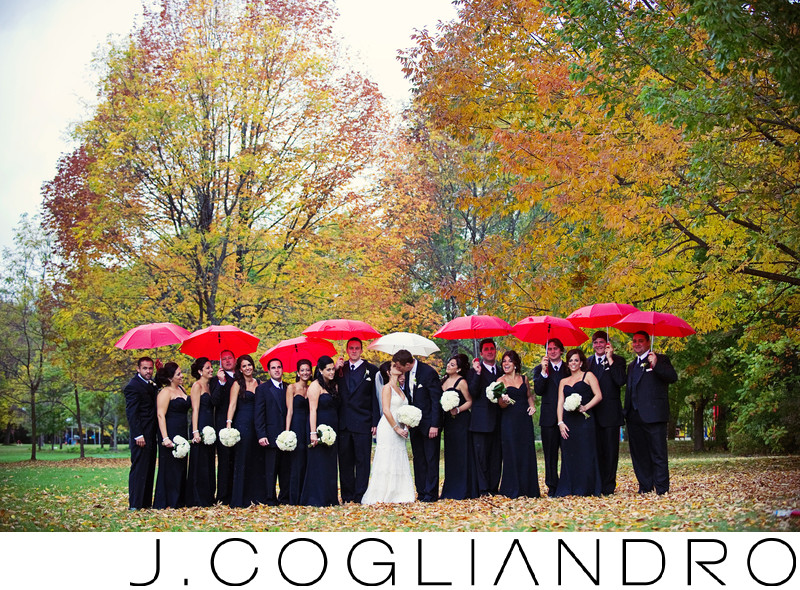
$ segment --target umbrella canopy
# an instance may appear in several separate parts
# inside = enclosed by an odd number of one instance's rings
[[[663,336],[684,337],[695,333],[695,331],[689,324],[679,317],[672,314],[663,312],[641,311],[630,313],[612,326],[630,334],[631,333],[642,330],[653,336]]]
[[[629,314],[638,311],[637,307],[627,304],[621,304],[613,302],[589,305],[579,308],[566,317],[574,326],[585,328],[598,328],[610,326]]]
[[[451,340],[460,339],[477,339],[508,335],[511,331],[511,326],[503,320],[494,316],[488,315],[475,315],[471,316],[461,316],[449,321],[436,332],[432,337]]]
[[[168,322],[160,322],[141,325],[131,329],[124,334],[115,344],[116,347],[124,350],[135,349],[147,349],[181,343],[190,335],[190,332],[184,328]]]
[[[395,332],[383,336],[372,342],[367,348],[369,350],[375,350],[391,354],[403,349],[407,350],[413,355],[427,356],[440,350],[438,346],[432,341],[420,335],[406,332]]]
[[[316,322],[304,330],[301,334],[311,337],[317,337],[329,340],[347,340],[351,338],[358,338],[362,340],[371,340],[380,336],[380,333],[367,323],[362,321],[346,319],[331,319]]]
[[[295,371],[298,360],[310,360],[313,369],[320,357],[326,355],[333,357],[337,354],[333,343],[320,338],[302,336],[295,338],[283,340],[265,352],[259,359],[264,369],[268,371],[268,362],[272,359],[280,360],[286,373]]]
[[[234,326],[228,325],[213,325],[194,332],[183,341],[180,351],[195,358],[203,356],[213,359],[219,359],[223,351],[230,350],[235,357],[256,352],[260,338]]]
[[[576,346],[588,340],[588,336],[581,330],[577,328],[567,319],[547,315],[543,316],[530,316],[516,323],[512,329],[512,334],[522,341],[545,345],[550,338],[558,338],[566,346]]]

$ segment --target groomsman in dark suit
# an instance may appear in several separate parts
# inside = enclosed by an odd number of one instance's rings
[[[217,433],[228,426],[226,422],[230,399],[230,393],[234,380],[234,374],[236,359],[232,351],[227,350],[222,352],[220,360],[221,366],[217,374],[217,378],[209,381],[212,403],[215,408],[215,428]],[[217,493],[216,500],[226,505],[230,504],[231,493],[233,478],[233,448],[224,446],[218,436],[215,445],[217,456]]]
[[[545,467],[545,483],[548,489],[548,496],[554,496],[558,485],[559,474],[558,469],[558,457],[560,446],[561,436],[557,421],[558,390],[561,379],[569,376],[569,369],[563,361],[564,346],[559,338],[552,338],[547,341],[546,348],[546,354],[540,365],[536,366],[534,370],[534,392],[542,398],[540,406],[540,423],[542,444]]]
[[[369,483],[372,443],[380,416],[379,404],[375,392],[376,377],[378,370],[376,366],[361,359],[363,347],[361,339],[351,338],[346,344],[348,360],[339,359],[337,363],[337,381],[341,404],[339,408],[339,430],[337,440],[339,472],[342,502],[351,502],[360,503]]]
[[[639,484],[639,493],[646,493],[655,489],[657,494],[663,494],[669,491],[669,479],[667,449],[667,424],[669,417],[668,385],[677,381],[678,377],[668,356],[654,353],[650,348],[650,337],[647,332],[639,331],[632,336],[632,346],[636,356],[628,368],[628,372],[624,411],[628,430],[630,452],[635,474]]]
[[[593,353],[588,360],[588,370],[598,378],[603,400],[594,407],[595,426],[598,460],[601,479],[601,493],[605,495],[614,493],[616,486],[616,477],[619,454],[620,428],[624,424],[620,392],[627,379],[625,360],[622,356],[616,355],[605,331],[596,331],[592,337]]]
[[[277,359],[270,359],[267,366],[270,378],[257,387],[255,393],[255,406],[254,425],[258,443],[265,449],[266,479],[266,495],[265,504],[272,505],[288,502],[289,474],[289,460],[277,446],[276,439],[286,428],[286,393],[287,385],[282,381],[283,370],[281,361]],[[279,485],[279,493],[276,499],[276,481]]]
[[[406,373],[404,390],[409,402],[421,410],[422,416],[418,426],[409,430],[413,456],[414,476],[418,499],[423,502],[434,502],[438,500],[439,490],[439,474],[440,432],[442,413],[440,402],[442,393],[442,389],[438,374],[432,367],[414,358],[408,350],[401,350],[394,354],[392,360],[398,368]]]
[[[472,400],[472,404],[469,430],[472,434],[478,492],[482,496],[498,493],[502,463],[500,431],[500,412],[497,404],[490,402],[486,395],[486,388],[501,376],[502,372],[496,362],[496,347],[493,340],[488,338],[480,341],[480,359],[475,359],[466,379]]]
[[[154,478],[158,444],[156,440],[157,425],[156,414],[156,384],[152,381],[154,366],[153,360],[149,357],[141,357],[137,363],[137,372],[124,389],[126,412],[130,432],[131,466],[129,476],[129,510],[148,508],[152,507]]]

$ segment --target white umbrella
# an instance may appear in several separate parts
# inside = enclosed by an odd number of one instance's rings
[[[400,350],[404,349],[409,351],[413,355],[427,356],[440,350],[436,344],[429,339],[416,334],[405,332],[395,332],[383,336],[375,340],[367,346],[367,350],[376,350],[390,354],[393,354]]]

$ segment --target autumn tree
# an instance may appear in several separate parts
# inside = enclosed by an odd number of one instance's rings
[[[17,405],[28,409],[31,427],[31,460],[36,460],[37,441],[37,397],[43,385],[48,354],[52,346],[55,335],[52,319],[54,310],[53,289],[54,277],[51,251],[52,247],[34,219],[23,215],[15,232],[13,249],[4,249],[3,256],[5,261],[0,288],[0,322],[4,327],[0,337],[0,361],[12,387],[1,392]]]
[[[313,247],[320,225],[337,211],[357,212],[361,199],[353,180],[373,160],[381,135],[382,100],[374,85],[349,69],[329,27],[336,14],[326,2],[272,0],[265,2],[163,0],[158,10],[146,10],[141,25],[125,40],[110,45],[96,62],[102,74],[95,115],[76,129],[81,148],[61,160],[57,177],[44,187],[48,226],[56,230],[64,259],[82,269],[74,277],[99,269],[121,278],[130,289],[129,309],[154,320],[167,316],[193,328],[229,320],[250,328],[277,322],[295,305],[289,279],[294,259]]]

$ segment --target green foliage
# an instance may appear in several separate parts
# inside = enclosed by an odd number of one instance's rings
[[[747,350],[734,353],[739,362],[740,370],[736,372],[739,381],[738,399],[733,405],[736,417],[731,427],[730,441],[733,450],[744,453],[753,452],[794,453],[800,452],[800,351],[789,337],[781,337],[772,341],[764,341]]]

